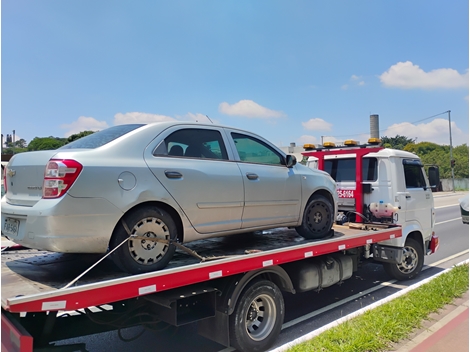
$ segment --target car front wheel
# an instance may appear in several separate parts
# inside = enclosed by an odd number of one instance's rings
[[[120,245],[124,240],[129,239],[112,254],[112,258],[116,265],[122,270],[133,274],[151,272],[166,267],[173,256],[176,248],[170,242],[177,238],[177,228],[171,216],[165,211],[157,207],[138,208],[123,218],[125,225],[118,226],[111,240],[111,250]]]
[[[419,274],[422,269],[424,262],[424,252],[422,246],[419,242],[411,238],[408,238],[403,249],[402,261],[398,264],[392,263],[384,263],[384,268],[387,273],[395,279],[400,281],[414,278]]]
[[[298,227],[296,227],[296,231],[302,236],[307,239],[320,239],[328,237],[332,234],[332,228],[334,220],[334,208],[330,201],[325,197],[321,195],[315,195],[307,205],[303,215],[303,219],[302,224]]]

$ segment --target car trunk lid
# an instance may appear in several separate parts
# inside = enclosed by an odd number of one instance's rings
[[[7,187],[6,199],[9,204],[24,206],[32,206],[38,202],[42,197],[43,193],[43,185],[45,168],[48,162],[57,152],[57,150],[48,150],[46,151],[40,151],[20,153],[11,158],[6,170],[6,189]]]

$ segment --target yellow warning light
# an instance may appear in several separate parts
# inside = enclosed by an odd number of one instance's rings
[[[331,148],[335,147],[335,143],[333,142],[324,142],[323,145],[323,147],[327,148]]]
[[[372,138],[368,139],[368,144],[375,145],[377,145],[381,143],[381,139],[379,138]]]
[[[304,144],[303,147],[305,150],[311,150],[316,148],[314,144]]]
[[[357,144],[357,142],[353,140],[346,140],[344,143],[345,146],[356,146]]]

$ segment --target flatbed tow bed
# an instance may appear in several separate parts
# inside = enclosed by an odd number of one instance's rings
[[[334,235],[327,239],[319,240],[307,240],[297,234],[294,229],[280,228],[260,233],[251,233],[197,241],[184,245],[205,258],[204,262],[178,249],[168,268],[151,273],[131,275],[120,272],[116,269],[110,260],[104,260],[76,281],[76,278],[100,259],[103,255],[63,254],[27,249],[2,251],[2,288],[1,292],[2,312],[2,350],[33,351],[33,339],[21,323],[24,316],[41,314],[46,316],[55,311],[73,311],[125,301],[151,295],[157,296],[165,291],[197,287],[203,291],[220,290],[218,280],[252,272],[269,272],[276,267],[310,258],[336,253],[344,253],[355,248],[364,247],[368,248],[373,244],[402,236],[401,227],[377,228],[371,225],[364,229],[352,229],[346,226],[334,225]],[[283,285],[286,291],[296,292],[292,285]],[[228,345],[227,339],[222,339],[221,343]],[[213,311],[208,317],[216,315]]]

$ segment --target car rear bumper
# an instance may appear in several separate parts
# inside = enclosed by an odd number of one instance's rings
[[[12,205],[7,203],[6,196],[1,199],[1,218],[2,234],[14,242],[30,248],[59,252],[80,253],[106,253],[114,227],[122,215],[121,211],[108,201],[101,198],[74,198],[67,195],[59,199],[42,199],[31,207]],[[19,224],[17,234],[5,233],[4,225],[8,218],[15,223]]]

